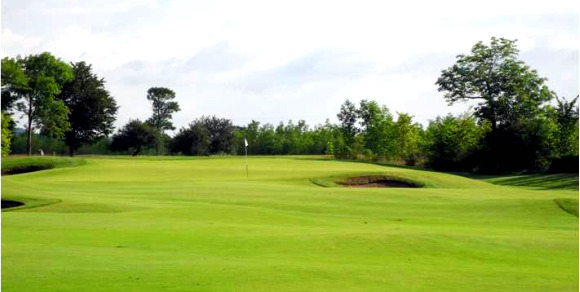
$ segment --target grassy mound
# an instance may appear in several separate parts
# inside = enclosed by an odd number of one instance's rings
[[[471,176],[474,178],[494,184],[505,186],[513,186],[533,189],[552,190],[560,189],[571,190],[579,190],[579,175],[577,174],[561,173],[563,174],[534,174],[514,175],[492,176]]]
[[[567,212],[577,217],[579,216],[579,201],[578,199],[564,198],[557,198],[559,199],[554,199],[555,203],[562,209]]]
[[[9,175],[25,173],[61,167],[71,167],[81,165],[85,163],[84,159],[63,157],[47,157],[37,156],[27,157],[24,156],[20,157],[8,157],[2,159],[1,170],[2,175]]]

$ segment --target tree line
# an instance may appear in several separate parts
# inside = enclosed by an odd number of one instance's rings
[[[343,159],[360,159],[424,166],[447,171],[472,171],[493,173],[529,170],[578,171],[578,97],[570,100],[559,97],[547,87],[545,79],[518,58],[519,53],[515,40],[492,38],[489,44],[477,42],[469,54],[458,55],[455,63],[443,71],[435,83],[449,105],[472,99],[478,103],[473,111],[456,116],[448,115],[435,118],[425,127],[413,120],[413,116],[407,113],[391,113],[387,106],[372,100],[363,100],[356,104],[346,100],[337,112],[338,124],[328,122],[321,125],[310,126],[303,120],[275,125],[253,121],[244,126],[235,126],[230,119],[211,116],[198,117],[171,136],[166,132],[174,129],[172,115],[180,110],[174,90],[162,87],[151,87],[145,97],[151,104],[151,117],[145,121],[131,120],[111,136],[118,107],[114,99],[105,88],[105,81],[92,72],[92,67],[84,62],[68,64],[47,53],[25,57],[2,59],[2,154],[8,153],[12,141],[13,151],[31,154],[33,140],[59,152],[66,148],[71,156],[77,153],[114,154],[227,155],[244,153],[245,141],[248,140],[248,153],[254,155],[323,154]],[[16,131],[10,115],[20,113],[26,117],[27,127],[24,133]]]

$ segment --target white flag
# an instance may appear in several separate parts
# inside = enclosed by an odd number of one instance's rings
[[[246,148],[248,145],[248,143],[246,139],[244,139],[245,145]]]

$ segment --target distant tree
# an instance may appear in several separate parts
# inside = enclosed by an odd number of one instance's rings
[[[325,153],[326,155],[333,156],[335,151],[334,150],[334,144],[330,141],[328,141],[326,146]]]
[[[257,137],[259,142],[260,154],[278,154],[274,152],[276,139],[275,134],[274,126],[268,123],[261,126],[259,130],[258,137]]]
[[[231,120],[220,118],[213,116],[203,116],[193,121],[187,128],[182,128],[179,132],[173,139],[170,147],[172,153],[180,153],[186,155],[198,155],[221,154],[227,154],[234,153],[236,147],[235,142],[234,127]]]
[[[203,116],[195,122],[202,124],[201,125],[206,128],[209,135],[210,142],[209,149],[209,154],[231,154],[235,150],[234,139],[234,127],[232,121],[228,119],[215,117],[216,116]]]
[[[72,65],[75,76],[73,80],[65,84],[57,99],[62,100],[66,105],[70,111],[68,119],[70,123],[70,129],[65,132],[65,142],[69,148],[69,152],[70,156],[74,156],[76,150],[81,146],[108,135],[113,131],[118,107],[115,100],[104,87],[105,81],[92,72],[92,67],[84,62],[80,62]]]
[[[411,115],[404,113],[399,113],[398,118],[394,126],[398,152],[400,158],[404,160],[407,165],[415,165],[419,155],[419,148],[420,140],[419,142],[421,128],[419,124],[413,123]]]
[[[364,144],[364,146],[376,156],[387,158],[389,158],[395,155],[397,146],[395,142],[393,118],[387,107],[378,105],[376,101],[361,100],[358,112],[361,122]]]
[[[443,117],[438,117],[434,120],[430,121],[425,133],[425,148],[427,159],[427,164],[434,169],[448,171],[470,171],[477,166],[473,160],[482,138],[485,131],[485,127],[479,127],[473,117],[466,115],[455,117],[451,115]]]
[[[7,106],[14,106],[27,117],[27,141],[26,146],[28,155],[32,154],[31,140],[34,126],[38,126],[44,132],[56,137],[62,137],[70,125],[67,118],[69,110],[62,101],[55,99],[65,84],[74,78],[72,67],[46,52],[38,55],[31,55],[24,58],[18,57],[14,59],[5,57],[2,61],[2,99],[7,101]]]
[[[251,154],[262,154],[260,151],[258,142],[260,131],[260,122],[253,120],[245,127],[244,132],[244,137],[242,137],[248,141],[248,152]],[[244,147],[240,147],[241,151],[244,151],[245,147],[244,145]]]
[[[275,132],[274,153],[279,154],[288,154],[285,150],[286,141],[285,134],[285,126],[283,122],[280,122],[277,127],[276,125]]]
[[[340,122],[340,126],[343,137],[346,147],[351,148],[354,146],[356,133],[360,132],[356,126],[358,114],[356,107],[353,103],[347,100],[341,105],[340,111],[337,115]]]
[[[131,120],[112,137],[111,150],[116,151],[130,151],[132,156],[136,156],[146,147],[150,147],[154,146],[156,135],[155,129],[151,128],[147,123],[144,123],[139,120]]]
[[[558,148],[559,156],[577,156],[579,148],[578,126],[579,122],[578,97],[577,97],[569,101],[564,98],[560,98],[556,97],[557,101],[557,104],[555,117],[559,128],[558,139],[559,139]]]
[[[159,155],[161,146],[163,143],[163,133],[167,130],[174,130],[175,128],[171,121],[173,113],[180,111],[178,103],[172,100],[175,98],[175,92],[170,89],[162,87],[152,87],[147,92],[147,99],[152,102],[153,112],[152,116],[146,121],[157,130],[156,154]]]
[[[1,115],[1,154],[3,158],[9,154],[10,154],[10,149],[12,136],[13,134],[10,128],[11,118],[7,113],[2,112]]]
[[[209,150],[211,142],[210,139],[210,134],[206,127],[198,121],[194,121],[186,127],[182,128],[175,136],[170,144],[170,151],[175,154],[192,155],[209,155]]]

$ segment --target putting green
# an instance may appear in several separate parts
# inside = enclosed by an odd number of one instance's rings
[[[578,189],[537,189],[495,185],[488,182],[447,174],[350,162],[341,162],[310,157],[250,157],[249,178],[246,178],[244,159],[240,157],[206,158],[167,158],[85,157],[85,163],[72,163],[76,166],[2,177],[2,198],[27,202],[27,207],[2,212],[2,291],[392,291],[578,291],[578,218],[564,210],[556,203],[578,199]],[[313,183],[336,176],[382,174],[420,182],[424,188],[364,188],[326,187]]]

